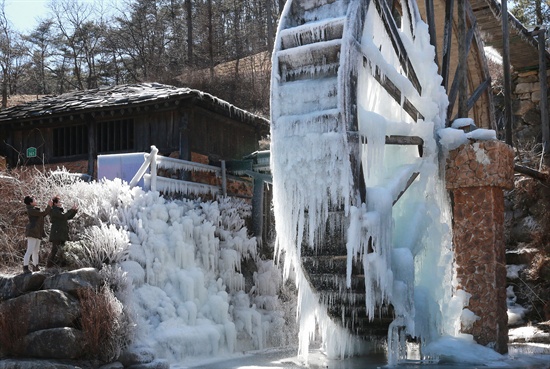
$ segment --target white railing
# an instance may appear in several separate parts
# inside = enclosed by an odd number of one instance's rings
[[[144,162],[129,183],[130,187],[134,187],[143,177],[146,187],[153,191],[160,191],[172,193],[182,193],[188,195],[209,195],[216,196],[220,194],[227,197],[226,181],[225,161],[222,161],[222,168],[214,166],[178,159],[158,155],[158,150],[155,146],[151,146],[151,152],[144,154]],[[200,183],[158,176],[158,168],[191,172],[210,172],[222,178],[222,187]],[[150,174],[146,173],[150,166]]]

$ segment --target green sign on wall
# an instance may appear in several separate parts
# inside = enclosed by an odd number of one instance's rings
[[[34,147],[29,147],[28,149],[27,147],[26,154],[27,158],[32,158],[37,156],[37,149]]]

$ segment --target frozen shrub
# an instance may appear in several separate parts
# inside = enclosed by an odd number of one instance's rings
[[[128,257],[129,238],[127,232],[112,224],[108,225],[102,223],[98,226],[93,226],[84,230],[81,243],[83,250],[83,255],[79,262],[82,267],[87,266],[91,266],[100,269],[105,265],[122,262]]]

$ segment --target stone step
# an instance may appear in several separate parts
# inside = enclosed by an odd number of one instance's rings
[[[339,18],[330,18],[319,22],[309,23],[299,26],[282,30],[280,34],[281,44],[281,49],[287,49],[310,44],[337,39],[341,39],[343,35],[343,31],[346,18],[344,16]]]
[[[286,83],[280,86],[278,90],[279,100],[283,106],[286,106],[286,113],[290,115],[306,114],[320,110],[336,109],[338,105],[338,93],[337,78],[323,78],[319,79],[294,81]],[[303,96],[299,105],[295,103],[296,96]]]

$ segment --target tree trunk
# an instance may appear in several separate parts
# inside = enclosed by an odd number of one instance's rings
[[[187,28],[188,32],[187,37],[187,57],[189,65],[193,65],[193,33],[192,10],[192,0],[186,0],[187,14]]]

